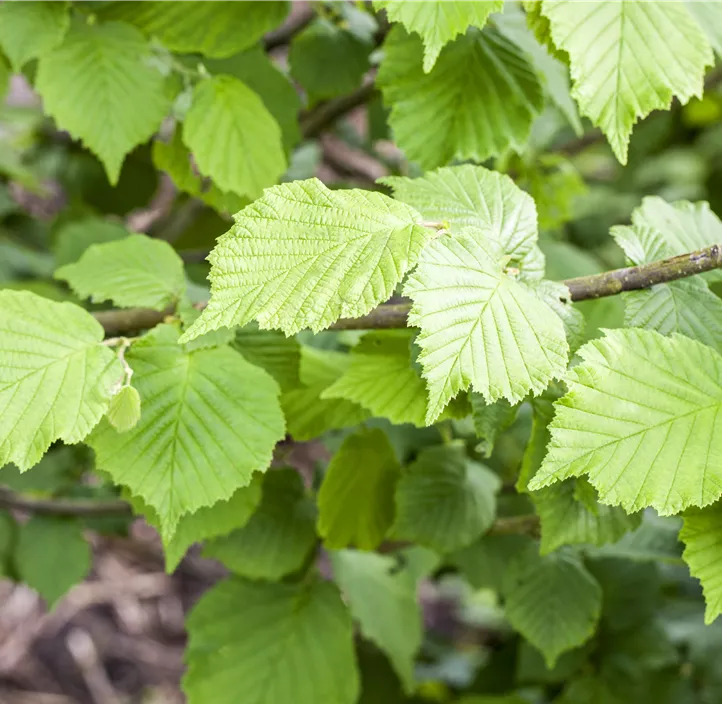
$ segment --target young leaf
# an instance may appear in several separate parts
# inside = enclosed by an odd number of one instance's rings
[[[702,277],[692,278],[671,282],[624,294],[625,321],[628,326],[652,329],[666,335],[677,332],[708,345],[722,353],[722,300],[712,293]],[[638,265],[673,256],[673,248],[658,231],[647,226],[624,227],[618,226],[611,229],[612,234],[633,264]]]
[[[543,654],[548,667],[552,668],[561,654],[583,644],[593,635],[600,617],[602,605],[602,591],[597,581],[585,568],[578,556],[568,552],[557,552],[541,557],[536,553],[536,546],[532,546],[511,566],[505,587],[505,613],[511,625],[536,648]]]
[[[575,480],[571,479],[533,493],[532,498],[540,518],[541,526],[541,544],[540,551],[543,556],[564,545],[582,544],[597,545],[615,542],[628,532],[638,527],[641,522],[641,514],[628,514],[621,508],[598,503],[594,489],[589,486],[585,479]],[[579,493],[586,492],[590,494],[588,501],[580,500]]]
[[[45,111],[57,121],[59,127],[82,141],[103,162],[111,184],[117,184],[122,163],[127,153],[148,139],[159,127],[171,104],[171,95],[166,85],[166,79],[150,64],[151,54],[149,45],[135,28],[122,23],[90,24],[78,21],[72,24],[61,44],[39,58],[35,85],[43,100]]]
[[[406,691],[411,692],[415,688],[414,659],[422,643],[423,631],[422,616],[417,598],[418,576],[407,565],[398,570],[397,560],[393,557],[350,550],[344,550],[331,554],[334,576],[348,603],[352,615],[359,623],[364,636],[375,643],[388,656]]]
[[[268,188],[261,198],[237,214],[233,228],[220,238],[211,255],[211,300],[199,319],[182,337],[183,342],[211,330],[245,324],[255,318],[263,328],[279,328],[289,336],[309,326],[315,332],[327,327],[341,317],[359,317],[389,298],[408,268],[414,265],[423,246],[431,237],[431,230],[416,224],[422,219],[413,209],[378,193],[357,190],[331,191],[315,178]]]
[[[275,184],[287,167],[280,127],[257,94],[236,78],[222,75],[200,81],[193,92],[192,103],[184,121],[182,135],[183,141],[193,154],[200,172],[214,181],[221,190],[252,198],[258,197],[265,187]],[[223,141],[217,138],[223,134]]]
[[[456,159],[482,161],[511,149],[520,151],[525,143],[533,119],[543,106],[543,92],[538,77],[521,50],[495,30],[488,28],[482,32],[472,29],[443,50],[430,73],[424,73],[422,66],[422,44],[418,36],[406,34],[400,27],[395,27],[384,43],[385,55],[377,77],[385,102],[391,109],[389,121],[399,146],[411,161],[417,161],[426,169],[442,166]]]
[[[373,550],[380,544],[394,521],[394,491],[400,472],[400,468],[392,447],[385,433],[378,429],[361,430],[347,437],[329,465],[318,495],[319,520],[318,529],[326,548],[333,549],[354,546],[362,550]]]
[[[144,307],[161,311],[178,299],[185,289],[185,278],[182,259],[167,242],[136,233],[118,241],[91,245],[77,262],[63,266],[56,271],[55,278],[66,281],[80,298],[88,298],[97,303],[108,300],[120,307]]]
[[[584,362],[570,370],[567,380],[570,392],[556,403],[556,415],[550,426],[551,440],[548,453],[541,467],[528,485],[533,491],[570,477],[587,475],[603,503],[621,506],[631,513],[649,505],[664,515],[674,514],[689,506],[704,506],[717,500],[722,492],[722,469],[718,460],[722,455],[722,438],[717,431],[717,422],[722,404],[722,357],[709,347],[677,334],[665,338],[656,332],[636,329],[606,331],[605,338],[588,343],[578,351]]]
[[[98,11],[103,21],[117,20],[133,24],[147,36],[158,38],[165,48],[175,53],[199,53],[209,57],[219,58],[226,57],[253,46],[269,31],[281,24],[288,13],[290,3],[274,0],[235,2],[195,1],[169,5],[165,2],[143,2],[142,6],[134,2],[114,2],[100,5]]]
[[[161,325],[133,345],[124,356],[134,371],[133,383],[142,398],[142,415],[139,423],[130,431],[120,434],[107,423],[103,422],[86,442],[95,450],[97,465],[157,511],[164,539],[169,541],[181,516],[230,497],[238,488],[248,485],[254,471],[267,469],[274,446],[284,435],[284,423],[278,399],[278,386],[266,372],[246,362],[237,352],[225,347],[187,352],[177,342],[179,329],[171,325]]]
[[[685,547],[683,558],[689,567],[691,575],[700,581],[706,602],[705,623],[710,625],[722,612],[722,582],[720,578],[722,571],[722,504],[718,502],[703,509],[691,509],[684,513],[684,524],[679,536]]]
[[[134,427],[140,419],[141,411],[141,400],[137,389],[131,386],[124,386],[119,392],[112,397],[106,416],[111,425],[119,432],[126,432]]]
[[[497,436],[509,427],[517,417],[518,407],[512,405],[507,401],[503,399],[488,405],[481,394],[471,392],[470,397],[472,409],[472,417],[477,438],[481,441],[477,450],[487,458],[491,456]]]
[[[525,278],[541,278],[544,274],[544,257],[537,245],[537,212],[533,199],[523,191],[507,176],[482,167],[469,164],[442,168],[415,179],[395,176],[382,179],[382,183],[391,187],[396,198],[418,210],[426,220],[447,223],[451,232],[457,234],[472,226],[482,232],[486,243],[501,256],[510,256],[510,265],[519,268]]]
[[[41,56],[61,42],[69,26],[70,20],[67,2],[57,1],[55,2],[10,2],[0,4],[0,47],[10,61],[14,72],[18,72],[30,60]]]
[[[37,463],[52,443],[59,439],[70,444],[79,442],[93,429],[107,409],[115,386],[123,379],[123,370],[113,351],[100,344],[104,335],[102,327],[90,314],[73,304],[53,302],[26,291],[0,291],[0,442],[0,466],[12,461],[23,471]]]
[[[189,641],[186,657],[188,669],[183,681],[183,688],[190,704],[236,704],[247,701],[262,704],[352,704],[357,701],[359,684],[354,654],[352,621],[335,585],[316,578],[296,584],[273,584],[233,578],[219,584],[206,593],[195,607],[187,621]]]
[[[572,0],[544,0],[541,11],[550,21],[553,44],[569,53],[574,88],[573,93],[583,114],[603,130],[621,164],[626,164],[629,139],[634,123],[656,109],[669,109],[673,97],[677,97],[683,105],[693,96],[702,97],[704,70],[713,64],[714,58],[709,42],[682,2],[625,2],[621,0],[602,0],[583,2]]]
[[[426,419],[428,424],[434,422],[448,402],[461,391],[471,388],[483,395],[488,404],[504,398],[513,403],[519,402],[530,392],[541,393],[553,378],[561,378],[565,371],[569,350],[562,321],[553,310],[528,287],[506,274],[498,258],[484,247],[482,233],[471,231],[457,237],[439,237],[423,251],[418,267],[408,279],[404,292],[414,300],[408,323],[422,328],[417,341],[422,350],[419,358],[429,390],[429,404]]]
[[[384,331],[367,333],[350,354],[350,366],[339,379],[321,393],[321,399],[346,399],[362,406],[376,417],[388,419],[397,424],[409,423],[424,428],[427,408],[426,387],[420,375],[411,365],[411,341],[414,333],[406,331]]]
[[[85,579],[91,567],[91,550],[83,536],[81,523],[68,519],[42,516],[35,516],[26,523],[20,526],[18,540],[14,555],[15,566],[20,579],[31,587],[37,590],[51,608],[72,587]]]
[[[293,468],[267,471],[263,479],[262,497],[258,508],[245,524],[228,535],[215,538],[207,542],[203,554],[221,561],[234,573],[254,579],[278,580],[303,566],[316,544],[316,512],[314,503],[307,496],[300,475]]]
[[[424,46],[423,71],[427,73],[432,70],[443,47],[472,26],[479,28],[484,26],[490,13],[502,11],[504,0],[476,0],[472,2],[461,0],[431,0],[421,3],[408,0],[374,0],[374,6],[378,9],[385,9],[390,21],[402,23],[409,33],[417,33],[422,39]]]
[[[80,220],[70,221],[59,228],[56,235],[53,250],[58,267],[76,262],[80,259],[83,254],[91,245],[111,242],[126,238],[130,234],[122,224],[95,217],[87,217]]]
[[[368,418],[370,413],[354,402],[344,399],[333,399],[321,398],[325,391],[349,369],[351,362],[350,355],[328,350],[321,350],[303,346],[301,350],[300,375],[300,386],[284,393],[281,400],[288,427],[288,432],[296,441],[306,441],[322,435],[330,430],[355,426]]]
[[[289,53],[290,72],[293,77],[307,92],[310,104],[352,92],[360,85],[363,77],[370,67],[369,54],[372,47],[359,39],[350,32],[336,26],[328,20],[317,19],[293,39]],[[324,70],[319,72],[319,66],[323,66]]]
[[[463,446],[455,445],[428,448],[420,453],[418,459],[405,470],[398,483],[396,491],[396,518],[392,531],[393,538],[413,541],[442,553],[447,553],[468,545],[488,529],[494,521],[496,510],[496,495],[501,483],[497,476],[484,466],[468,459]]]

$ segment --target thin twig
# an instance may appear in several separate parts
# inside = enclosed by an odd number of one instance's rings
[[[376,88],[372,77],[368,77],[365,83],[357,90],[347,95],[325,102],[300,117],[301,132],[306,139],[316,136],[342,116],[354,109],[370,101],[376,93]]]
[[[271,51],[282,46],[290,43],[292,39],[304,29],[315,17],[315,11],[309,6],[296,10],[282,26],[277,29],[266,34],[263,40],[263,44],[266,51]]]
[[[99,501],[74,499],[50,498],[46,499],[33,497],[17,493],[6,488],[0,487],[0,508],[18,510],[43,515],[66,516],[81,516],[85,517],[113,515],[132,515],[132,510],[128,503],[120,499]]]

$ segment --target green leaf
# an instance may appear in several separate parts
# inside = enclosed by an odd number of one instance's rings
[[[365,409],[353,402],[345,399],[322,399],[322,394],[347,371],[351,363],[350,355],[333,351],[320,350],[303,346],[301,350],[300,376],[302,385],[283,394],[282,405],[287,422],[289,435],[298,441],[311,440],[331,430],[355,426],[368,418],[369,414]]]
[[[722,56],[722,7],[717,0],[686,0],[686,5],[689,11],[699,24],[718,56]]]
[[[4,102],[10,86],[10,82],[12,74],[11,68],[7,60],[4,55],[0,54],[0,100]],[[0,203],[0,211],[7,215],[7,212],[12,211],[16,206],[9,196],[5,196]]]
[[[598,583],[586,569],[579,558],[570,552],[557,552],[541,557],[533,546],[510,567],[505,590],[505,611],[510,624],[526,639],[543,654],[548,667],[552,668],[561,654],[585,643],[594,633],[601,614],[602,600],[602,591]]]
[[[274,469],[264,475],[261,501],[256,511],[244,525],[225,536],[215,538],[207,542],[203,554],[221,561],[234,573],[254,579],[277,580],[300,569],[309,557],[316,544],[316,511],[314,503],[306,494],[301,477],[295,469]]]
[[[73,447],[60,446],[53,448],[43,456],[39,463],[33,467],[33,472],[22,472],[13,465],[8,465],[0,469],[0,484],[7,487],[16,492],[46,495],[52,495],[68,489],[76,483],[79,475],[79,461],[77,449]]]
[[[396,518],[392,531],[393,537],[402,540],[409,540],[431,548],[441,553],[448,553],[468,545],[486,531],[493,523],[496,512],[496,494],[502,485],[497,476],[484,466],[467,458],[462,444],[427,448],[420,453],[417,460],[404,470],[396,488]]]
[[[301,141],[301,135],[298,118],[298,113],[301,107],[301,101],[296,89],[289,79],[269,57],[259,44],[249,50],[225,59],[212,59],[204,62],[205,67],[213,74],[224,74],[233,76],[239,79],[258,95],[281,128],[284,148],[288,152]]]
[[[406,565],[400,569],[394,557],[348,550],[344,550],[330,554],[334,576],[347,601],[352,615],[359,624],[363,636],[376,644],[389,658],[406,691],[411,693],[415,686],[414,661],[422,642],[423,632],[422,616],[417,598],[418,576]]]
[[[0,436],[0,466],[12,461],[23,471],[37,463],[53,442],[59,439],[70,444],[79,442],[93,429],[107,409],[115,386],[123,380],[123,370],[114,353],[107,347],[100,344],[104,335],[103,327],[89,314],[74,304],[52,302],[28,291],[0,291]]]
[[[722,570],[722,504],[718,502],[703,509],[690,509],[684,513],[684,524],[679,537],[685,545],[683,558],[689,567],[691,575],[699,580],[702,586],[706,603],[705,624],[711,624],[722,612],[722,581],[720,577]]]
[[[55,274],[55,278],[66,281],[80,298],[89,298],[96,303],[111,301],[120,307],[143,307],[161,311],[178,299],[185,289],[185,278],[182,260],[170,244],[138,233],[117,241],[91,245],[77,262],[60,267]]]
[[[629,139],[634,124],[654,110],[670,108],[674,96],[684,105],[693,96],[702,97],[704,70],[715,61],[709,42],[682,2],[648,2],[544,0],[541,11],[550,21],[553,44],[569,53],[574,95],[583,114],[603,130],[621,164],[626,164]]]
[[[71,26],[62,44],[45,54],[39,59],[35,86],[42,98],[45,111],[56,120],[60,128],[66,130],[100,158],[112,185],[117,184],[123,159],[133,148],[149,139],[160,126],[171,105],[171,94],[161,73],[150,64],[151,54],[149,45],[136,29],[121,23],[89,24],[78,21]]]
[[[660,517],[650,510],[646,510],[643,514],[641,525],[635,530],[626,534],[616,543],[604,545],[590,554],[608,557],[618,557],[637,562],[655,562],[677,564],[681,563],[682,546],[678,538],[682,522],[680,517]]]
[[[169,142],[158,139],[154,140],[152,150],[153,162],[157,169],[164,171],[168,174],[177,188],[198,198],[208,205],[221,212],[234,213],[249,203],[248,199],[242,197],[234,193],[224,192],[216,185],[200,175],[192,163],[192,155],[183,142],[180,128],[177,126]]]
[[[426,74],[432,70],[443,47],[460,35],[464,34],[469,27],[483,28],[490,13],[502,11],[504,0],[476,0],[472,2],[460,0],[433,0],[421,3],[410,0],[374,0],[374,8],[385,9],[390,21],[402,23],[409,33],[416,33],[421,37],[424,47],[423,69]]]
[[[30,60],[42,56],[61,42],[69,26],[70,21],[67,2],[8,2],[0,5],[0,47],[10,61],[14,72],[18,72]]]
[[[53,248],[57,265],[61,266],[77,262],[88,248],[94,244],[100,244],[115,241],[126,238],[130,233],[121,224],[95,217],[88,217],[81,220],[72,221],[65,224],[57,231]]]
[[[459,234],[472,227],[482,232],[486,244],[501,256],[510,256],[510,265],[519,268],[525,278],[541,278],[544,274],[544,257],[537,245],[537,213],[533,199],[523,191],[507,176],[480,166],[462,165],[438,169],[416,179],[394,176],[385,178],[380,181],[393,189],[395,198],[415,208],[429,221],[448,223],[450,233]]]
[[[396,424],[408,423],[424,428],[427,408],[426,387],[420,375],[411,365],[411,343],[413,331],[380,331],[366,334],[350,354],[350,365],[343,375],[321,394],[321,399],[346,399],[356,403],[366,409],[376,417],[388,419]]]
[[[126,432],[136,426],[141,417],[141,400],[137,389],[131,386],[124,386],[119,392],[112,397],[106,416],[111,425],[119,432]]]
[[[15,566],[19,578],[39,593],[51,608],[74,585],[84,580],[91,567],[91,550],[83,536],[81,523],[72,520],[42,516],[34,516],[26,523],[20,526],[18,540],[14,555]]]
[[[330,462],[318,495],[319,520],[318,529],[326,548],[333,549],[354,546],[362,550],[374,550],[385,537],[394,520],[394,490],[401,471],[393,449],[385,433],[379,429],[365,429],[348,436]]]
[[[524,149],[533,119],[543,107],[543,91],[535,71],[519,48],[494,29],[488,28],[482,32],[472,29],[443,50],[430,73],[424,73],[422,66],[422,43],[417,36],[407,34],[399,27],[394,27],[384,43],[385,53],[377,78],[385,102],[391,109],[389,120],[399,146],[411,161],[417,161],[425,170],[442,166],[454,160],[482,161],[512,149],[519,152]]]
[[[421,218],[414,210],[379,193],[359,190],[331,191],[315,178],[268,188],[261,198],[236,215],[234,227],[220,238],[210,257],[211,300],[199,319],[184,335],[183,342],[211,330],[245,324],[255,318],[262,328],[279,328],[289,335],[308,327],[316,332],[329,326],[340,317],[360,317],[389,298],[405,273],[416,261],[423,246],[431,237],[431,230],[417,224]]]
[[[311,105],[321,100],[336,97],[350,93],[360,86],[363,77],[370,67],[369,54],[373,47],[359,39],[350,32],[336,26],[326,19],[317,19],[294,38],[289,51],[290,72],[293,77],[305,90]]]
[[[280,332],[260,330],[249,324],[236,332],[231,346],[243,355],[248,362],[264,369],[277,381],[282,391],[287,391],[300,386],[301,347],[296,339],[287,337]]]
[[[532,494],[532,499],[535,505],[541,521],[541,554],[548,554],[563,545],[583,544],[598,545],[615,542],[628,532],[638,527],[641,522],[641,514],[628,515],[622,508],[598,503],[595,492],[585,479],[574,480],[570,479]],[[580,500],[579,492],[590,492],[588,501]]]
[[[142,6],[134,2],[114,2],[100,5],[98,11],[103,21],[118,20],[133,24],[149,37],[156,37],[168,50],[179,53],[197,53],[216,58],[227,57],[252,46],[262,38],[264,34],[282,23],[288,12],[289,2],[263,1],[229,2],[199,1],[170,5],[164,2],[143,2]]]
[[[716,430],[722,399],[722,357],[711,348],[680,335],[664,337],[656,332],[636,329],[606,331],[605,338],[588,343],[578,351],[583,362],[571,369],[566,380],[571,391],[555,404],[557,414],[550,426],[551,438],[548,454],[528,488],[536,490],[573,476],[587,475],[603,503],[621,506],[631,513],[649,505],[664,515],[674,514],[689,506],[704,506],[717,500],[722,492],[722,469],[718,460],[722,453],[722,437]]]
[[[234,578],[220,583],[205,594],[192,612],[187,622],[189,642],[186,658],[188,669],[182,685],[190,704],[238,704],[245,701],[261,704],[353,704],[357,701],[359,685],[354,652],[352,622],[335,586],[317,578],[298,584],[271,584]]]
[[[409,278],[404,291],[413,301],[408,323],[422,328],[417,341],[422,350],[419,358],[429,390],[428,424],[433,422],[452,398],[470,387],[482,394],[489,404],[505,397],[510,403],[519,403],[529,392],[540,394],[554,378],[560,378],[565,372],[569,350],[562,321],[550,307],[522,282],[505,273],[503,263],[483,246],[483,234],[470,230],[469,234],[436,238],[422,253],[418,267]]]
[[[518,407],[513,406],[503,399],[488,405],[481,394],[471,392],[470,397],[472,409],[472,417],[477,438],[481,441],[476,449],[486,458],[491,456],[497,436],[510,427],[517,417]]]
[[[166,571],[170,573],[175,570],[190,546],[194,543],[224,535],[246,524],[259,506],[262,494],[261,475],[256,474],[250,484],[237,490],[228,500],[217,502],[211,506],[203,507],[196,512],[182,517],[172,538],[164,544]]]
[[[188,352],[177,344],[178,328],[171,325],[161,325],[133,345],[124,356],[134,371],[133,382],[141,396],[143,412],[139,423],[130,431],[120,434],[104,421],[86,442],[95,450],[97,466],[110,474],[114,481],[124,485],[158,512],[163,538],[169,541],[181,516],[230,498],[238,488],[249,485],[253,472],[268,468],[275,444],[284,437],[284,422],[278,399],[279,387],[266,372],[246,362],[237,352],[225,347]]]
[[[707,345],[722,353],[722,300],[711,292],[706,282],[700,276],[658,285],[646,289],[623,294],[625,309],[625,322],[627,326],[651,329],[666,335],[678,332]],[[634,265],[649,263],[672,255],[672,249],[657,231],[646,226],[624,227],[612,227],[612,234]]]
[[[194,89],[191,106],[184,121],[182,135],[183,141],[192,153],[201,173],[211,178],[221,190],[252,198],[259,197],[264,188],[276,183],[287,167],[280,127],[259,96],[242,82],[231,76],[222,75],[200,81]]]

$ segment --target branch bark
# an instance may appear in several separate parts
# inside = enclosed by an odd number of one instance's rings
[[[36,514],[44,515],[86,517],[116,515],[133,515],[130,505],[122,500],[97,501],[72,499],[41,499],[17,493],[5,488],[0,487],[0,508],[24,511]]]
[[[326,102],[301,116],[300,121],[301,132],[306,139],[316,136],[339,118],[352,110],[370,101],[377,91],[372,77],[368,77],[365,83],[357,90],[347,95]]]
[[[709,271],[722,267],[722,246],[717,244],[694,252],[640,266],[627,267],[598,274],[561,281],[569,288],[572,301],[576,302],[610,296],[625,292],[648,288],[654,285],[673,281]],[[93,314],[110,336],[153,327],[174,311],[170,309],[160,312],[144,309],[102,311]],[[364,317],[338,320],[331,328],[335,330],[395,329],[406,327],[410,304],[383,304]]]

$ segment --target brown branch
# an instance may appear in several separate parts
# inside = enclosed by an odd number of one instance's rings
[[[32,497],[14,492],[6,488],[0,487],[0,508],[15,510],[26,511],[31,513],[44,515],[85,517],[115,515],[132,515],[132,510],[129,504],[122,500],[107,500],[101,501],[53,498],[44,499]]]
[[[301,132],[305,138],[313,138],[342,116],[354,109],[370,101],[377,91],[373,80],[370,76],[359,89],[347,95],[326,102],[301,116],[300,120]]]
[[[315,13],[311,7],[307,6],[299,9],[291,14],[286,22],[281,26],[265,35],[263,42],[264,47],[266,51],[271,51],[289,43],[298,34],[314,19]]]
[[[562,281],[570,290],[572,301],[576,302],[610,296],[625,292],[644,289],[654,285],[673,281],[709,271],[722,267],[722,245],[713,245],[701,250],[640,266],[627,267],[598,274],[575,278]],[[366,315],[358,318],[342,319],[333,324],[330,329],[340,330],[394,329],[407,327],[407,316],[410,309],[409,303],[381,305]],[[98,311],[94,315],[104,328],[107,334],[113,335],[153,327],[173,311],[160,312],[144,309]],[[198,309],[205,305],[199,304]]]

